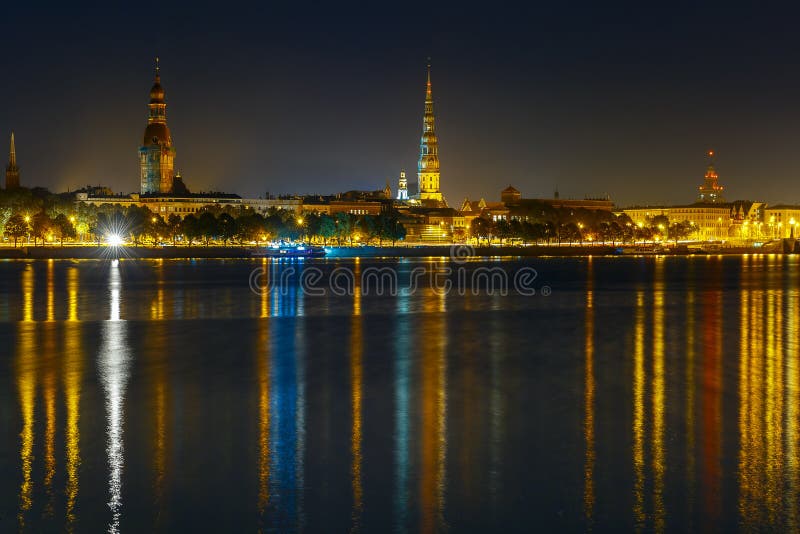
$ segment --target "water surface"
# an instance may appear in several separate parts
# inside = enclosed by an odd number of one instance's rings
[[[273,264],[267,260],[3,261],[0,270],[0,531],[275,531],[558,531],[675,530],[797,530],[800,526],[800,402],[798,258],[787,256],[702,257],[682,258],[559,258],[467,262],[466,270],[495,265],[510,272],[526,266],[537,269],[537,295],[441,292],[429,287],[395,297],[356,290],[347,295],[308,296],[289,276],[286,291],[252,293],[248,282],[252,269],[264,266],[274,280],[288,269],[345,267],[357,273],[370,267],[441,269],[444,260],[346,260]]]

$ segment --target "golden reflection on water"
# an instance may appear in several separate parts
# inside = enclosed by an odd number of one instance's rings
[[[260,318],[263,319],[269,317],[269,296],[270,292],[266,289],[269,287],[269,277],[270,275],[268,262],[266,257],[262,259],[261,265],[263,282],[260,287]]]
[[[705,524],[701,528],[707,529],[719,519],[720,509],[721,474],[721,450],[722,436],[721,401],[723,388],[722,365],[722,294],[719,287],[722,270],[721,259],[710,259],[710,271],[713,281],[705,289],[702,296],[703,316],[702,405],[702,458],[703,520]]]
[[[798,305],[798,262],[793,258],[786,287],[792,288],[786,295],[787,304],[786,308],[787,332],[785,347],[786,363],[785,367],[786,373],[785,379],[786,389],[786,449],[785,453],[786,463],[785,469],[786,477],[785,497],[787,517],[786,525],[787,531],[796,532],[800,529],[800,520],[798,516],[798,491],[800,472],[800,464],[798,460],[798,440],[800,440],[800,431],[798,427],[798,403],[800,403],[800,368],[798,364],[798,353],[800,349],[798,345],[798,337],[800,333],[800,321]]]
[[[665,527],[664,486],[665,460],[664,428],[665,424],[664,406],[665,400],[664,363],[664,257],[656,258],[655,271],[653,308],[653,368],[652,391],[652,410],[653,414],[652,431],[652,449],[654,528],[655,532],[663,532]]]
[[[351,433],[351,448],[352,460],[351,469],[353,506],[352,513],[352,526],[351,531],[359,531],[361,527],[361,518],[363,510],[362,463],[362,420],[363,340],[361,308],[361,286],[357,282],[354,286],[354,299],[351,326],[350,353],[351,413],[352,424]],[[354,266],[355,281],[360,280],[360,264],[357,260]]]
[[[65,516],[66,530],[71,533],[74,529],[75,517],[75,505],[79,489],[80,443],[79,423],[80,415],[80,404],[83,358],[81,338],[81,326],[78,320],[78,308],[77,299],[79,288],[79,272],[77,267],[72,267],[67,272],[68,313],[65,325],[65,337],[64,348],[63,373],[66,413],[65,443],[66,451],[66,511]]]
[[[43,367],[43,393],[45,413],[44,458],[44,489],[48,498],[45,508],[45,516],[52,515],[54,498],[52,484],[56,469],[55,446],[56,418],[56,385],[57,381],[55,337],[56,332],[54,323],[49,322],[44,325],[44,349],[40,357]]]
[[[686,362],[685,366],[686,396],[685,402],[686,460],[687,518],[687,530],[693,530],[693,507],[695,492],[695,471],[696,467],[695,456],[696,452],[695,433],[695,347],[695,320],[694,261],[689,266],[688,287],[686,301]]]
[[[592,256],[587,259],[587,284],[585,310],[585,373],[584,396],[584,433],[585,447],[584,470],[584,515],[590,530],[593,523],[594,515],[594,466],[595,462],[594,423],[595,382],[594,373],[594,306],[593,271]]]
[[[776,278],[776,288],[767,294],[767,328],[771,333],[766,345],[766,382],[765,423],[766,445],[766,501],[767,521],[771,524],[776,524],[782,503],[783,489],[783,371],[783,319],[782,304],[783,300],[782,279],[782,265],[774,265],[778,258],[772,258],[770,267]]]
[[[258,441],[259,445],[258,470],[258,501],[257,505],[260,521],[260,528],[263,529],[264,513],[269,503],[270,497],[269,487],[270,471],[270,396],[271,366],[270,325],[269,320],[261,319],[258,324],[258,332],[256,352],[256,374],[258,381],[258,410],[259,416],[258,420],[259,436]],[[262,293],[262,313],[264,308],[266,292]]]
[[[163,320],[165,316],[164,280],[164,259],[155,259],[156,289],[156,294],[151,302],[150,311],[150,316],[151,320]]]
[[[34,438],[36,383],[36,371],[37,367],[35,345],[36,328],[33,322],[33,304],[34,282],[32,266],[28,264],[23,271],[21,280],[23,297],[23,321],[18,324],[17,360],[16,371],[17,382],[22,422],[22,429],[20,433],[20,459],[22,478],[19,491],[19,501],[18,522],[20,531],[25,530],[26,513],[31,509],[33,502],[33,486],[32,473]]]
[[[645,465],[644,450],[644,393],[645,384],[644,347],[645,325],[644,292],[639,289],[636,293],[636,301],[634,335],[633,389],[633,457],[634,479],[634,503],[633,507],[634,523],[637,531],[641,531],[645,527],[646,516],[644,506],[644,469]]]
[[[760,524],[764,489],[765,485],[763,465],[764,457],[763,438],[761,430],[764,418],[762,400],[762,367],[764,363],[761,354],[764,344],[764,324],[765,318],[763,313],[765,292],[761,289],[748,290],[744,289],[742,297],[742,323],[747,322],[747,328],[743,328],[740,344],[740,406],[739,410],[740,436],[739,465],[739,508],[744,530],[752,530]],[[756,279],[752,271],[744,274],[745,288]]]
[[[46,321],[54,321],[55,317],[55,308],[54,304],[55,300],[54,275],[54,260],[50,258],[47,262],[47,291],[46,295],[47,301],[47,310]]]
[[[34,276],[32,264],[27,264],[22,272],[21,287],[23,298],[23,322],[34,322]]]

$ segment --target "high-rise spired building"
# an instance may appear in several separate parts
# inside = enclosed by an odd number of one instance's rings
[[[165,93],[160,83],[160,70],[158,58],[156,59],[155,81],[150,91],[150,95],[148,124],[144,133],[142,145],[139,149],[141,188],[141,194],[169,194],[173,192],[174,165],[175,151],[166,119],[166,112]]]
[[[6,168],[6,175],[5,186],[7,190],[15,189],[20,187],[20,176],[16,161],[14,133],[12,131],[10,145],[9,162]]]
[[[440,167],[438,155],[438,143],[434,125],[435,120],[434,115],[430,71],[430,65],[428,65],[426,93],[424,112],[423,131],[420,146],[420,156],[418,164],[418,185],[419,189],[418,198],[423,201],[433,201],[439,203],[444,202],[440,187]]]
[[[725,201],[722,195],[723,187],[718,182],[718,176],[714,167],[714,160],[715,154],[713,150],[709,150],[707,154],[709,158],[709,164],[704,179],[704,183],[699,188],[698,201],[708,203],[720,203]]]

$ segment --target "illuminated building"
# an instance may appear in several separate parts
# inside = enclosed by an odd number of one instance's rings
[[[715,155],[713,150],[709,150],[707,154],[709,158],[709,164],[704,179],[704,183],[699,188],[698,201],[704,203],[721,203],[725,201],[722,195],[723,187],[718,182],[718,176],[714,167],[714,157]]]
[[[19,168],[17,167],[15,149],[14,135],[12,131],[10,145],[9,162],[6,168],[6,180],[5,184],[7,190],[19,188],[20,184]]]
[[[654,218],[658,216],[667,217],[670,223],[689,223],[691,229],[690,238],[700,240],[728,240],[733,238],[756,239],[766,236],[769,231],[762,221],[763,203],[739,200],[734,202],[717,203],[699,202],[688,205],[626,208],[621,211],[630,217],[632,223],[639,226],[650,226]]]
[[[139,150],[141,189],[141,194],[168,194],[173,193],[174,167],[175,150],[166,119],[166,112],[165,93],[160,83],[160,69],[157,57],[156,59],[155,81],[150,91],[150,95],[148,124],[144,133],[142,145]]]
[[[419,200],[424,201],[435,206],[447,205],[440,190],[440,165],[438,155],[438,142],[434,126],[435,122],[430,75],[430,64],[428,70],[424,111],[423,130],[420,145],[420,157],[418,163],[418,183],[419,191],[418,196]]]
[[[405,175],[405,171],[401,171],[398,186],[397,200],[403,201],[408,200],[408,184],[407,179]]]
[[[796,205],[774,205],[764,210],[763,233],[766,236],[772,238],[788,238],[792,237],[796,238],[800,237],[800,206]]]
[[[418,207],[413,207],[402,211],[400,220],[407,232],[405,238],[406,242],[444,243],[456,240],[463,240],[468,234],[467,218],[460,211],[447,207],[438,208]]]
[[[699,201],[686,205],[629,207],[622,210],[636,226],[650,226],[654,217],[660,216],[667,217],[670,223],[687,223],[691,227],[689,238],[699,240],[720,240],[741,239],[745,240],[758,239],[769,235],[763,217],[765,203],[745,200],[726,202],[722,195],[723,187],[718,184],[718,176],[714,168],[714,152],[710,150],[707,154],[710,160],[705,176],[705,181],[700,189]]]

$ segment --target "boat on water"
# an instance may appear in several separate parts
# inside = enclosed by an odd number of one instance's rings
[[[665,254],[666,250],[662,247],[644,246],[639,246],[634,248],[622,248],[620,252],[624,255],[658,255]]]
[[[317,258],[324,257],[327,252],[325,248],[317,246],[303,245],[298,245],[294,244],[290,245],[281,244],[257,249],[251,252],[251,257],[294,258]]]

